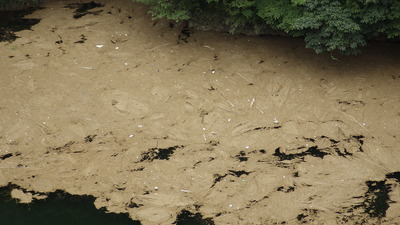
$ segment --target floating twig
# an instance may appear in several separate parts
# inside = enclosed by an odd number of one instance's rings
[[[250,108],[252,108],[255,102],[255,98],[252,98],[252,100],[250,104]]]
[[[235,106],[232,102],[227,99],[221,92],[219,92],[222,97],[234,108]]]
[[[365,130],[371,134],[373,137],[374,135],[374,134],[364,126],[365,125],[361,123],[351,115],[342,111],[342,113],[346,114],[348,116],[352,119],[358,124]]]
[[[253,83],[249,80],[243,76],[239,73],[237,72],[236,74],[238,75],[243,79],[248,82],[248,85],[253,85]]]
[[[255,108],[262,114],[264,115],[265,114],[261,109],[256,106]]]
[[[205,45],[202,47],[208,48],[214,51],[215,51],[215,49],[209,46]]]
[[[233,103],[227,99],[224,99],[233,107],[235,107]]]
[[[168,43],[163,43],[165,44],[158,45],[149,49],[147,49],[147,51],[151,51],[163,46],[170,44]]]
[[[169,96],[171,95],[167,96],[163,102],[164,103],[172,96]]]

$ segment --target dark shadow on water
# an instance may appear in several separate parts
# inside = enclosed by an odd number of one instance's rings
[[[385,182],[387,181],[367,181],[366,184],[368,186],[368,190],[365,195],[365,200],[363,204],[365,208],[365,212],[372,217],[377,217],[381,218],[386,216],[387,209],[389,208],[389,203],[391,203],[390,199],[389,194],[391,190],[390,186]]]
[[[147,161],[151,162],[154,160],[169,160],[170,157],[174,154],[175,150],[180,149],[178,148],[182,148],[185,146],[181,146],[175,145],[177,146],[174,146],[166,148],[150,148],[148,152],[142,153],[141,159],[140,162]]]
[[[103,7],[105,5],[98,3],[94,3],[96,2],[92,1],[88,3],[74,3],[66,5],[64,8],[75,9],[73,18],[76,19],[78,19],[86,15],[92,14],[93,15],[99,15],[103,10],[92,11],[88,11],[99,7]]]
[[[177,219],[173,224],[180,225],[215,225],[214,221],[210,218],[203,218],[203,216],[199,213],[195,213],[195,214],[191,212],[186,210],[182,210],[180,214],[178,214]]]
[[[395,179],[400,185],[400,173],[399,171],[397,172],[390,173],[386,175],[386,178],[391,179]]]
[[[378,218],[382,218],[386,217],[386,214],[391,204],[396,202],[390,199],[390,194],[393,190],[393,186],[392,182],[388,182],[388,180],[392,179],[399,183],[400,183],[400,171],[390,173],[386,174],[386,179],[382,180],[374,181],[367,180],[365,183],[368,188],[364,196],[356,197],[357,198],[364,198],[363,203],[354,206],[353,209],[359,208],[363,208],[365,213],[372,217]]]
[[[281,151],[281,148],[279,148],[275,149],[275,153],[273,155],[278,157],[280,161],[296,159],[294,158],[301,158],[303,161],[305,156],[310,155],[314,157],[325,158],[323,157],[330,154],[326,152],[325,152],[321,149],[319,149],[315,146],[311,147],[310,147],[305,151],[299,153],[287,154]]]
[[[4,11],[0,11],[0,42],[6,41],[10,41],[10,42],[14,41],[14,40],[19,37],[14,33],[16,32],[24,30],[31,29],[32,26],[40,22],[40,19],[28,19],[23,17],[27,15],[28,15],[41,8],[35,7],[37,8],[30,8],[22,10]]]
[[[129,218],[128,214],[122,214],[108,213],[104,210],[97,210],[94,205],[95,198],[92,196],[84,195],[82,196],[69,194],[62,191],[58,191],[48,194],[46,199],[39,200],[35,200],[31,203],[27,204],[19,204],[16,199],[12,199],[10,193],[15,188],[20,189],[14,185],[8,185],[8,186],[0,188],[0,224],[9,225],[141,225],[140,221],[134,221]]]

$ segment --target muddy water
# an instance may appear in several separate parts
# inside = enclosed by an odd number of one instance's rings
[[[29,30],[15,32],[19,38],[12,42],[1,42],[0,111],[0,185],[15,184],[29,191],[48,193],[60,190],[73,195],[90,195],[95,197],[95,206],[116,213],[128,213],[131,218],[145,224],[168,224],[189,219],[218,224],[271,224],[275,223],[298,224],[306,223],[327,224],[353,223],[376,224],[395,224],[400,222],[400,203],[398,176],[400,169],[399,147],[400,101],[400,45],[374,42],[359,56],[335,56],[339,60],[334,60],[328,55],[318,55],[304,48],[303,40],[272,37],[258,38],[192,30],[182,25],[149,19],[146,6],[123,0],[115,1],[67,1],[46,1],[44,8],[24,17],[42,19]],[[87,13],[74,18],[82,9]]]

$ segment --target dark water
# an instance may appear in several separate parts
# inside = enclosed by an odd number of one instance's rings
[[[42,200],[36,200],[29,204],[18,204],[18,201],[10,197],[10,192],[14,187],[10,185],[5,187],[0,187],[0,224],[5,225],[137,225],[141,224],[140,222],[131,220],[127,214],[122,214],[108,213],[103,210],[99,210],[95,208],[94,203],[95,198],[92,196],[85,196],[71,195],[62,191],[58,191],[49,194],[47,198]]]
[[[40,22],[40,19],[28,19],[23,17],[25,16],[32,13],[36,10],[41,8],[29,8],[29,9],[10,11],[0,11],[0,42],[5,41],[10,41],[10,42],[14,41],[14,40],[19,37],[14,33],[16,32],[24,30],[31,29],[32,26]]]

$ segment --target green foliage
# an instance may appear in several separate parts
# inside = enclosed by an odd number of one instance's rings
[[[190,14],[192,10],[199,7],[199,5],[193,0],[186,0],[188,1],[182,0],[135,0],[138,2],[142,2],[147,4],[151,4],[153,5],[150,11],[151,15],[152,13],[153,18],[166,18],[172,20],[178,21],[183,20],[187,20],[191,18]]]
[[[366,41],[363,37],[359,23],[352,18],[352,12],[348,9],[342,6],[342,5],[339,1],[321,0],[309,0],[304,5],[304,10],[301,16],[295,19],[291,29],[298,31],[304,31],[305,39],[307,46],[314,49],[318,53],[325,51],[331,51],[338,50],[339,52],[348,54],[357,53],[360,46],[366,45]]]
[[[232,33],[243,32],[251,30],[258,34],[267,28],[272,28],[286,33],[292,36],[303,36],[307,47],[313,49],[318,53],[326,51],[330,52],[337,51],[344,54],[355,54],[360,52],[360,48],[366,45],[368,40],[374,38],[400,38],[400,0],[394,0],[135,0],[152,5],[151,12],[154,18],[167,18],[177,21],[188,20],[206,24],[215,28],[222,25],[229,28]]]

